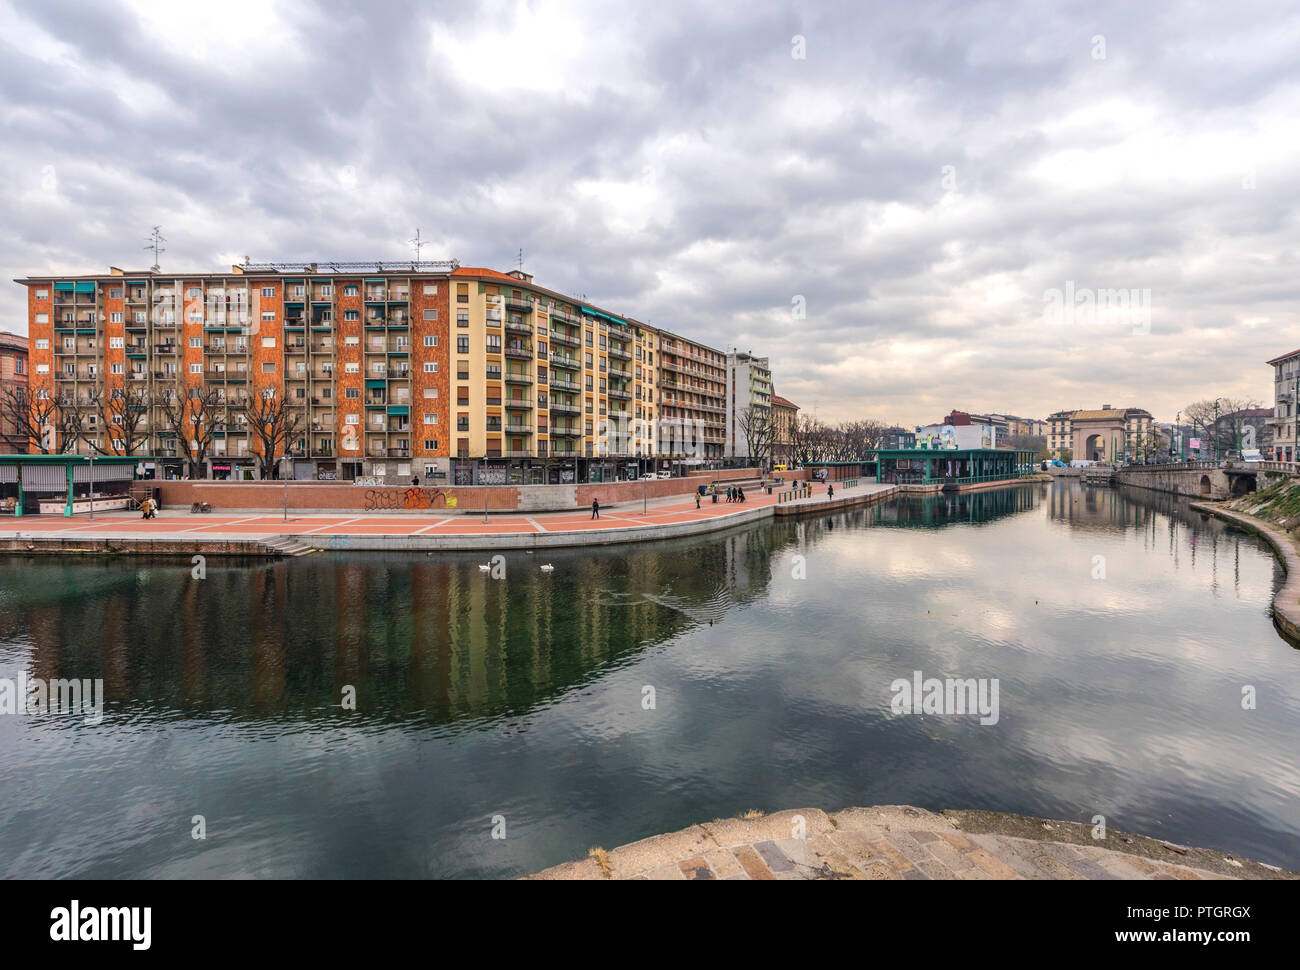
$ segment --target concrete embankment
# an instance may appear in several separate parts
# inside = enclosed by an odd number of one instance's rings
[[[1298,874],[1210,849],[1192,848],[1107,828],[1104,838],[1097,839],[1090,824],[980,811],[945,811],[938,814],[910,806],[875,806],[828,813],[811,807],[764,815],[758,812],[698,824],[677,832],[656,836],[610,850],[592,848],[587,858],[555,866],[527,878],[561,880],[637,879],[722,879],[747,880],[854,879],[858,880],[1119,879],[1298,879]]]

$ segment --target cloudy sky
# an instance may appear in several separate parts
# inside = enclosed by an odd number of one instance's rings
[[[676,2],[335,3],[300,0],[98,3],[63,0],[0,0],[0,262],[3,276],[147,267],[146,234],[159,223],[168,239],[163,270],[221,271],[237,261],[410,259],[409,240],[420,227],[427,257],[512,269],[519,251],[538,283],[710,343],[771,356],[777,391],[829,421],[867,415],[914,425],[955,408],[1043,416],[1060,407],[1147,406],[1163,421],[1196,397],[1250,396],[1272,403],[1268,358],[1300,346],[1297,157],[1300,140],[1300,9],[1277,3],[863,3]],[[0,293],[0,329],[26,330],[22,288],[6,283]],[[1103,313],[1088,302],[1099,293],[1113,304]]]

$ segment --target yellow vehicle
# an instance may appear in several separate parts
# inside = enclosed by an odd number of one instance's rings
[[[778,464],[773,467],[773,472],[783,472],[788,470],[788,466],[784,464]]]

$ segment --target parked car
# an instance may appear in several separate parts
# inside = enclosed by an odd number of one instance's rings
[[[656,480],[657,476],[653,473],[646,473],[640,476],[640,480],[645,481]]]
[[[1259,462],[1264,460],[1260,449],[1246,449],[1241,452],[1241,460],[1247,462]]]
[[[671,472],[663,471],[658,473],[658,479],[663,480],[667,480],[672,478]]]

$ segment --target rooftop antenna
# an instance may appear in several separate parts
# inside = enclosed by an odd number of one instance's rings
[[[151,272],[160,272],[159,255],[167,250],[162,245],[166,240],[162,234],[160,226],[156,225],[152,228],[149,244],[142,248],[146,250],[152,250],[154,254],[154,264],[151,268]]]
[[[522,269],[523,255],[522,248],[518,249],[517,266],[517,270],[522,273]]]
[[[422,245],[421,233],[419,228],[417,227],[415,237],[410,240],[409,241],[413,248],[415,253],[415,260],[417,264],[420,262],[420,258]]]

